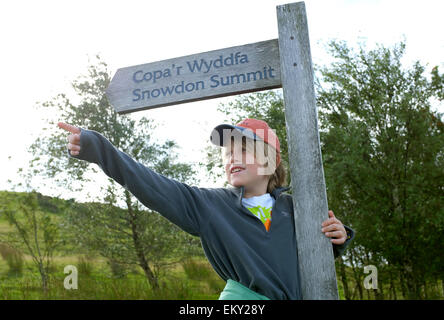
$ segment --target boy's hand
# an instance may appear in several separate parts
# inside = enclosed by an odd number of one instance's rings
[[[322,228],[321,231],[325,233],[325,236],[333,238],[331,242],[338,245],[342,244],[346,241],[347,237],[347,234],[345,229],[343,225],[334,215],[333,211],[329,210],[329,219],[325,220],[322,224]]]
[[[67,131],[71,133],[68,137],[68,142],[67,146],[70,151],[71,156],[72,155],[79,155],[80,149],[80,135],[81,131],[80,128],[62,122],[58,122],[58,127]]]

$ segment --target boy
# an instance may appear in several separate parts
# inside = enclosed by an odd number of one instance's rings
[[[301,299],[292,198],[289,194],[282,193],[290,188],[283,186],[285,179],[285,171],[280,160],[280,145],[277,137],[264,121],[253,119],[246,119],[235,126],[227,125],[217,126],[211,134],[211,142],[223,148],[227,180],[234,188],[204,188],[192,187],[156,173],[115,148],[109,141],[97,132],[59,123],[59,127],[72,133],[68,138],[68,153],[73,157],[98,164],[105,173],[127,189],[147,207],[158,212],[185,231],[193,235],[199,236],[206,255],[214,270],[228,283],[218,299]],[[353,230],[343,226],[330,210],[329,217],[322,225],[322,231],[327,237],[331,237],[335,256],[340,255],[353,237]]]

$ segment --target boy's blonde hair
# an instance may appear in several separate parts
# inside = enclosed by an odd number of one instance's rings
[[[286,186],[286,170],[282,161],[281,161],[277,167],[275,171],[270,177],[267,187],[267,193],[271,193],[275,188],[279,187]]]

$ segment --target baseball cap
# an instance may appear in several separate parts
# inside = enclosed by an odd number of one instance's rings
[[[213,129],[210,137],[210,141],[214,144],[218,146],[225,146],[228,141],[225,141],[228,137],[231,141],[231,135],[227,136],[226,133],[224,136],[224,130],[235,130],[241,134],[246,137],[254,140],[263,141],[274,148],[276,150],[277,158],[277,166],[280,162],[280,143],[278,138],[274,131],[268,125],[265,121],[251,118],[247,118],[238,123],[234,125],[226,124],[222,124],[217,126]]]

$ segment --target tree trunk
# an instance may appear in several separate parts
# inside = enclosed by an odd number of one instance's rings
[[[404,272],[405,271],[401,271],[400,274],[400,280],[401,290],[403,298],[403,299],[407,299],[407,293],[405,281]]]
[[[46,272],[45,271],[43,264],[43,262],[39,262],[38,265],[39,272],[41,276],[42,285],[42,289],[43,289],[45,295],[47,295],[48,291],[48,277]]]
[[[354,277],[358,291],[359,295],[359,299],[362,300],[363,298],[363,293],[361,284],[361,280],[354,264],[354,253],[352,249],[350,252],[350,264],[351,262]]]
[[[394,282],[393,277],[391,272],[389,272],[390,282],[390,289],[392,293],[391,299],[393,300],[397,300],[397,298]]]
[[[442,297],[444,297],[444,279],[441,279],[441,288],[442,292],[441,293]]]
[[[384,300],[384,294],[382,282],[379,282],[378,280],[378,289],[375,291],[376,299],[380,300]]]
[[[137,217],[132,207],[129,191],[125,191],[126,201],[129,217],[128,221],[129,221],[131,228],[133,241],[137,256],[139,261],[139,265],[143,270],[153,290],[158,290],[159,286],[158,280],[154,273],[149,266],[149,264],[143,251],[143,247],[140,242],[139,232],[137,228]]]
[[[410,299],[418,299],[420,298],[419,291],[420,286],[418,283],[418,282],[413,275],[411,271],[407,271],[406,276],[407,281],[408,297]]]
[[[351,300],[350,293],[347,281],[346,268],[343,257],[340,257],[340,273],[341,279],[343,286],[344,292],[344,296],[346,300]]]
[[[427,300],[428,298],[428,294],[427,290],[428,292],[427,285],[427,281],[425,280],[424,279],[423,284],[424,292],[423,299]]]

